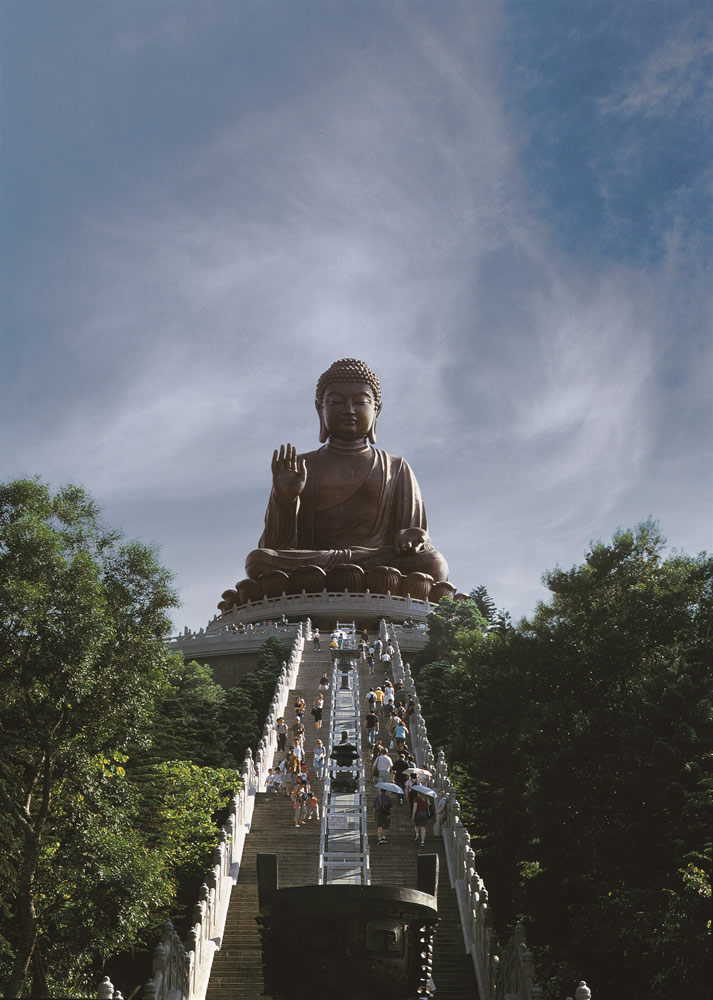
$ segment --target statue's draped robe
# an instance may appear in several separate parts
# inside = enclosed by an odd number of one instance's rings
[[[297,457],[306,463],[307,477],[305,488],[298,500],[287,508],[279,507],[273,491],[268,504],[264,531],[259,543],[260,550],[274,550],[264,567],[288,570],[307,564],[316,564],[327,570],[338,564],[355,562],[365,567],[384,565],[402,566],[406,562],[405,569],[433,569],[433,557],[440,558],[429,542],[423,552],[405,555],[396,551],[395,542],[399,531],[408,528],[421,528],[427,531],[426,515],[418,483],[408,463],[381,450],[371,448],[370,468],[337,480],[329,474],[330,463],[334,461],[328,445]]]

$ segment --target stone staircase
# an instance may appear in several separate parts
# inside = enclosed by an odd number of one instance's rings
[[[279,887],[316,883],[318,877],[319,825],[315,819],[296,829],[290,800],[286,795],[258,792],[251,827],[245,842],[238,880],[233,889],[221,947],[214,957],[206,1000],[252,1000],[264,996],[260,938],[255,918],[259,912],[256,864],[256,854],[266,852],[278,854]],[[309,711],[323,672],[332,673],[329,650],[313,651],[307,642],[294,693],[290,695],[284,717],[290,729],[294,720],[294,701],[301,694],[307,706],[305,717],[305,758],[314,789],[321,801],[322,783],[314,778],[312,760],[315,741],[320,737],[325,744],[329,726],[325,721],[318,732]],[[328,720],[331,703],[331,689],[325,698],[323,718]],[[275,753],[275,764],[285,756]]]
[[[206,1000],[257,1000],[265,995],[262,975],[260,938],[255,918],[258,913],[256,854],[266,852],[278,854],[279,887],[318,883],[319,825],[315,819],[296,829],[290,800],[284,796],[261,792],[257,795],[250,832],[246,838],[238,880],[233,889],[221,947],[214,958]],[[424,850],[415,842],[407,805],[394,804],[388,844],[378,847],[373,812],[369,807],[369,833],[372,883],[416,888],[416,858],[421,851],[439,853],[440,867],[438,902],[440,917],[434,948],[434,976],[437,1000],[477,1000],[477,991],[471,962],[465,954],[455,894],[450,887],[442,840],[429,835]],[[313,776],[312,755],[315,740],[320,737],[326,744],[332,691],[325,698],[323,727],[317,731],[309,711],[323,671],[332,676],[329,650],[313,651],[309,641],[305,647],[295,690],[291,696],[284,716],[289,726],[294,721],[293,704],[299,694],[308,705],[305,717],[305,757],[314,788],[321,802],[322,784]],[[364,692],[373,682],[364,665],[360,672],[360,686]],[[369,778],[367,788],[370,808],[375,791]]]

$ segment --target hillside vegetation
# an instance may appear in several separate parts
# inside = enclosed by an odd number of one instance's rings
[[[416,667],[417,687],[433,744],[444,749],[458,787],[480,872],[489,890],[501,941],[522,918],[548,997],[562,998],[584,977],[595,995],[610,1000],[705,1000],[713,978],[710,961],[712,788],[713,784],[713,559],[675,553],[664,559],[664,539],[651,521],[592,546],[582,565],[544,575],[551,597],[514,628],[505,614],[497,616],[483,587],[464,603],[441,602],[430,620],[430,640]]]
[[[95,504],[80,486],[67,486],[53,493],[37,479],[0,484],[0,756],[0,995],[7,997],[93,996],[107,958],[128,951],[142,953],[169,915],[180,922],[208,866],[226,805],[240,784],[240,766],[247,747],[256,745],[286,650],[273,638],[263,648],[256,670],[228,693],[213,682],[209,669],[168,653],[169,609],[177,604],[169,573],[158,564],[154,550],[105,527]]]

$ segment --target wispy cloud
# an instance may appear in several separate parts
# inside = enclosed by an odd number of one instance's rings
[[[711,59],[713,55],[713,33],[709,17],[701,18],[688,17],[682,20],[674,34],[652,49],[642,61],[633,63],[627,79],[616,84],[610,93],[599,101],[600,113],[630,118],[641,116],[649,118],[668,118],[678,113],[683,106],[695,100],[697,111],[710,121],[713,110],[713,82],[711,76]]]

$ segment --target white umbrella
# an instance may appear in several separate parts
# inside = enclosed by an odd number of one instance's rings
[[[375,787],[402,795],[404,794],[403,790],[397,785],[393,783],[385,782],[376,782]]]
[[[419,776],[431,777],[431,773],[429,770],[416,767],[412,767],[405,770],[405,773],[412,774]]]
[[[422,794],[431,797],[437,797],[438,793],[434,790],[426,786],[422,785],[414,785],[411,790],[412,792]]]

